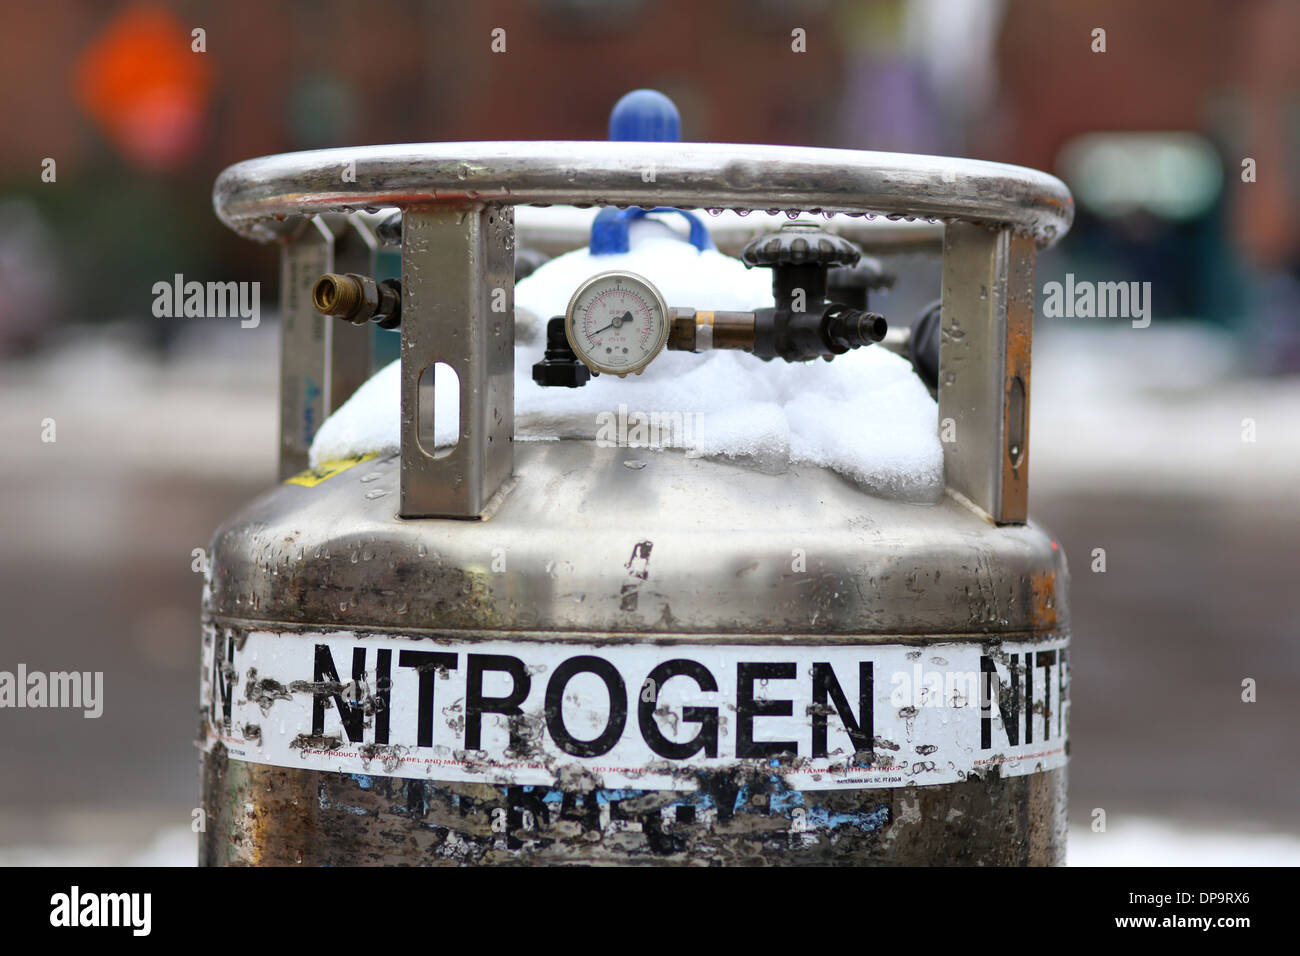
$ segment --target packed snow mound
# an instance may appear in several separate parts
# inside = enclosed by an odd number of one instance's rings
[[[594,273],[616,269],[638,273],[656,285],[668,304],[718,310],[748,310],[772,306],[770,270],[747,268],[739,261],[714,251],[698,251],[661,222],[646,220],[632,223],[628,254],[593,256],[584,248],[555,258],[516,286],[515,427],[517,440],[559,438],[613,440],[644,448],[684,448],[688,454],[734,460],[775,472],[795,463],[832,468],[875,494],[919,502],[937,501],[943,490],[943,455],[937,432],[935,403],[906,360],[878,346],[855,350],[828,362],[764,362],[742,352],[662,352],[640,376],[601,375],[582,388],[541,388],[531,380],[531,366],[541,358],[546,319],[563,314],[576,287]],[[373,453],[390,454],[399,451],[400,361],[381,369],[320,427],[310,451],[311,465]],[[435,439],[441,447],[457,440],[457,421],[436,411],[455,407],[454,379],[443,375],[435,380]]]

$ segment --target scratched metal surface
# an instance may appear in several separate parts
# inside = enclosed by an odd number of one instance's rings
[[[488,521],[397,520],[397,459],[365,462],[311,488],[285,484],[261,496],[219,529],[213,539],[208,614],[220,618],[369,626],[683,634],[786,635],[952,635],[1033,632],[1068,626],[1065,599],[1068,574],[1062,549],[1037,525],[998,527],[952,499],[926,506],[871,497],[826,468],[798,466],[779,474],[667,452],[597,447],[593,442],[516,443],[515,485]],[[506,562],[506,573],[491,570],[498,551]],[[806,571],[792,568],[796,551],[805,555]]]
[[[1063,865],[1066,845],[1065,769],[1014,778],[973,780],[947,786],[815,792],[788,791],[768,779],[717,774],[693,794],[658,791],[591,791],[581,794],[544,788],[457,784],[270,767],[229,760],[219,751],[203,758],[203,802],[209,809],[208,826],[200,841],[200,865],[325,866],[356,865],[698,865]]]

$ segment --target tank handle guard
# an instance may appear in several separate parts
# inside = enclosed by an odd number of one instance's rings
[[[402,450],[400,514],[406,517],[479,517],[512,472],[513,398],[513,206],[522,204],[779,211],[927,219],[944,223],[938,402],[947,487],[1001,524],[1027,520],[1028,418],[1034,255],[1063,237],[1074,219],[1073,199],[1062,181],[1035,170],[974,160],[837,149],[698,143],[593,141],[440,143],[330,149],[262,157],[225,169],[214,186],[214,207],[222,222],[251,239],[282,244],[282,471],[297,471],[319,423],[361,383],[355,350],[318,331],[310,295],[316,279],[327,273],[372,275],[377,246],[369,213],[392,207],[404,209],[402,249]],[[429,377],[438,362],[457,373],[461,395],[460,441],[450,455],[439,457],[419,440],[431,417]]]

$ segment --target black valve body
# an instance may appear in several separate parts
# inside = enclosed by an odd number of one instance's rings
[[[578,357],[570,345],[565,330],[565,317],[558,316],[550,319],[547,324],[547,342],[543,360],[533,364],[532,375],[534,382],[543,387],[581,387],[588,383],[593,373]]]
[[[764,359],[780,358],[790,362],[830,357],[882,340],[887,326],[883,317],[866,311],[868,288],[881,286],[879,265],[871,259],[853,279],[849,303],[827,303],[829,269],[855,269],[863,258],[857,245],[802,221],[785,225],[779,232],[753,240],[741,254],[747,264],[772,268],[774,308],[755,311],[754,355]]]

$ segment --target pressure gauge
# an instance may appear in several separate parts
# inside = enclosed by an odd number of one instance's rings
[[[646,279],[630,272],[610,271],[593,276],[580,285],[569,302],[565,318],[565,329],[570,346],[584,364],[594,371],[622,376],[641,372],[663,348],[668,338],[670,325],[667,307],[658,290]]]

